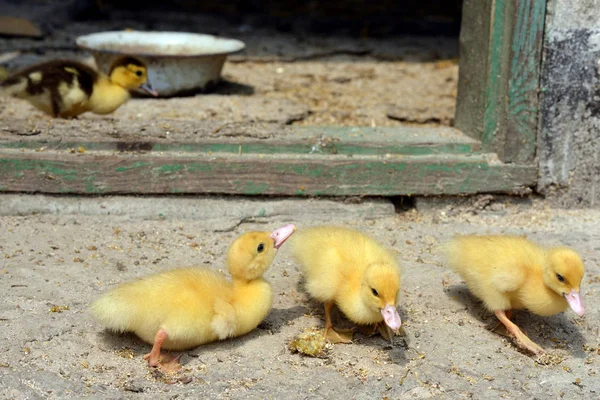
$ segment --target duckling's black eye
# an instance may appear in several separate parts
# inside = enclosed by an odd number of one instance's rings
[[[262,243],[260,243],[257,248],[257,252],[260,253],[262,253],[264,250],[264,244]]]
[[[372,293],[374,296],[378,296],[378,293],[376,289],[372,288],[371,289]]]
[[[139,78],[140,77],[144,74],[141,73],[143,72],[139,70],[137,72],[136,70],[136,74]]]
[[[563,276],[559,274],[556,274],[557,279],[561,282],[564,282],[565,280]]]

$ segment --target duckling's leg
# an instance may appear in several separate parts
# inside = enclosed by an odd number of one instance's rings
[[[518,345],[523,348],[535,354],[544,353],[544,349],[535,343],[524,334],[517,325],[510,321],[506,314],[504,310],[498,310],[494,313],[500,321],[505,325],[508,330],[517,340]]]
[[[341,329],[337,330],[333,329],[333,325],[331,321],[331,311],[333,307],[334,303],[332,302],[324,302],[325,316],[325,330],[324,335],[327,340],[332,343],[352,343],[352,329]]]
[[[511,337],[511,335],[504,324],[498,320],[497,324],[491,329],[491,331],[500,335],[507,337]],[[506,318],[510,319],[512,314],[512,310],[505,310]]]
[[[167,372],[173,372],[179,370],[181,366],[178,361],[179,357],[173,357],[161,355],[160,351],[161,347],[164,342],[168,337],[168,335],[166,331],[162,329],[159,329],[155,336],[154,343],[151,352],[145,355],[143,360],[147,360],[149,367],[158,367]]]

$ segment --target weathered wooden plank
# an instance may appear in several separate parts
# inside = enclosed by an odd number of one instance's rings
[[[533,163],[535,156],[538,108],[539,71],[546,1],[542,0],[477,1],[466,0],[463,5],[466,16],[461,34],[461,56],[456,126],[471,137],[481,138],[483,151],[496,153],[505,162]]]
[[[141,134],[137,132],[120,132],[112,137],[106,134],[92,137],[79,133],[85,126],[78,123],[63,125],[49,125],[31,137],[25,125],[10,121],[8,127],[2,130],[10,132],[0,135],[0,148],[19,149],[41,149],[64,150],[81,148],[89,150],[118,151],[150,151],[204,153],[217,152],[271,154],[313,154],[378,155],[392,154],[407,155],[451,154],[468,154],[480,151],[480,143],[464,135],[456,129],[444,127],[436,128],[401,127],[397,128],[343,127],[285,127],[286,135],[281,136],[271,135],[268,129],[264,130],[262,135],[258,134],[247,137],[241,134],[253,130],[251,124],[240,124],[235,126],[236,130],[228,132],[228,136],[220,137],[213,137],[178,134],[176,132],[184,131],[188,124],[179,125],[177,121],[169,123],[169,135],[160,136]],[[198,121],[195,128],[205,133],[207,129],[205,121]],[[276,129],[272,125],[269,129]]]
[[[511,44],[511,60],[508,99],[506,137],[504,161],[509,162],[529,163],[534,161],[537,141],[539,105],[540,70],[546,6],[546,0],[533,0],[531,1],[518,1],[513,12],[513,36]]]
[[[381,157],[367,156],[287,155],[275,156],[216,154],[114,154],[103,152],[72,154],[61,151],[31,152],[0,150],[0,191],[93,194],[131,193],[142,194],[171,193],[205,193],[263,195],[370,195],[451,194],[484,192],[521,192],[526,186],[535,184],[537,171],[532,167],[513,164],[503,165],[488,155],[468,156],[409,156]]]
[[[155,125],[152,130],[141,124],[132,126],[126,131],[113,131],[110,126],[104,127],[104,131],[99,133],[86,129],[86,125],[75,121],[64,124],[54,123],[38,128],[31,134],[31,127],[23,121],[7,121],[0,138],[0,148],[27,149],[45,148],[58,150],[81,147],[92,150],[139,151],[230,152],[273,154],[283,153],[300,154],[318,153],[331,154],[352,154],[375,155],[393,154],[414,155],[455,153],[466,154],[480,151],[480,143],[470,138],[453,128],[387,127],[376,128],[364,127],[281,127],[284,132],[279,136],[276,126],[256,127],[251,124],[237,124],[229,127],[226,135],[211,135],[204,133],[214,128],[212,123],[198,120],[193,127],[204,134],[189,134],[189,121],[172,121],[168,123],[168,134],[161,134]]]
[[[504,145],[506,138],[506,116],[507,107],[506,103],[508,86],[509,48],[511,33],[510,28],[511,24],[510,13],[507,19],[507,8],[512,8],[513,0],[506,1],[493,1],[490,11],[490,29],[489,50],[487,62],[487,80],[485,90],[484,130],[481,140],[486,150],[495,152],[503,161],[505,156],[504,151]]]
[[[483,137],[484,128],[485,104],[486,100],[485,93],[489,72],[486,61],[489,57],[490,45],[490,18],[492,1],[486,0],[463,0],[462,19],[459,41],[459,76],[457,94],[457,100],[455,116],[455,126],[469,136],[478,140]]]
[[[0,142],[0,148],[11,149],[36,150],[43,149],[77,151],[90,151],[145,152],[153,151],[164,152],[209,153],[220,152],[242,154],[335,154],[346,155],[384,155],[388,154],[405,155],[462,154],[470,154],[478,152],[480,145],[476,143],[422,143],[408,144],[400,142],[393,144],[389,144],[378,142],[350,143],[337,140],[329,137],[301,141],[295,140],[271,140],[267,141],[247,139],[223,141],[217,140],[201,140],[186,143],[143,141],[115,141],[107,142],[85,141],[40,141]]]

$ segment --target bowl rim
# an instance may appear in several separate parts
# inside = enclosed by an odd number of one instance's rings
[[[238,53],[244,50],[246,46],[244,42],[238,39],[207,34],[191,32],[165,31],[152,31],[130,30],[114,30],[112,31],[104,31],[78,36],[75,41],[77,46],[88,51],[120,55],[127,55],[151,58],[193,58],[229,55]],[[213,51],[208,53],[174,54],[160,54],[149,52],[126,52],[118,49],[113,50],[95,47],[82,43],[91,38],[111,34],[127,34],[130,33],[138,33],[164,34],[187,35],[209,37],[219,40],[225,40],[235,42],[240,48],[236,50]]]

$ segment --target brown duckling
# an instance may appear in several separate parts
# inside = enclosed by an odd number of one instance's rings
[[[54,117],[67,118],[72,118],[89,111],[98,114],[110,114],[131,98],[130,90],[140,89],[154,96],[158,95],[148,80],[146,66],[138,59],[128,56],[117,59],[112,64],[108,75],[97,71],[90,67],[80,62],[68,60],[55,60],[31,66],[13,74],[0,82],[0,94],[6,95],[27,100],[34,106],[45,113]]]

